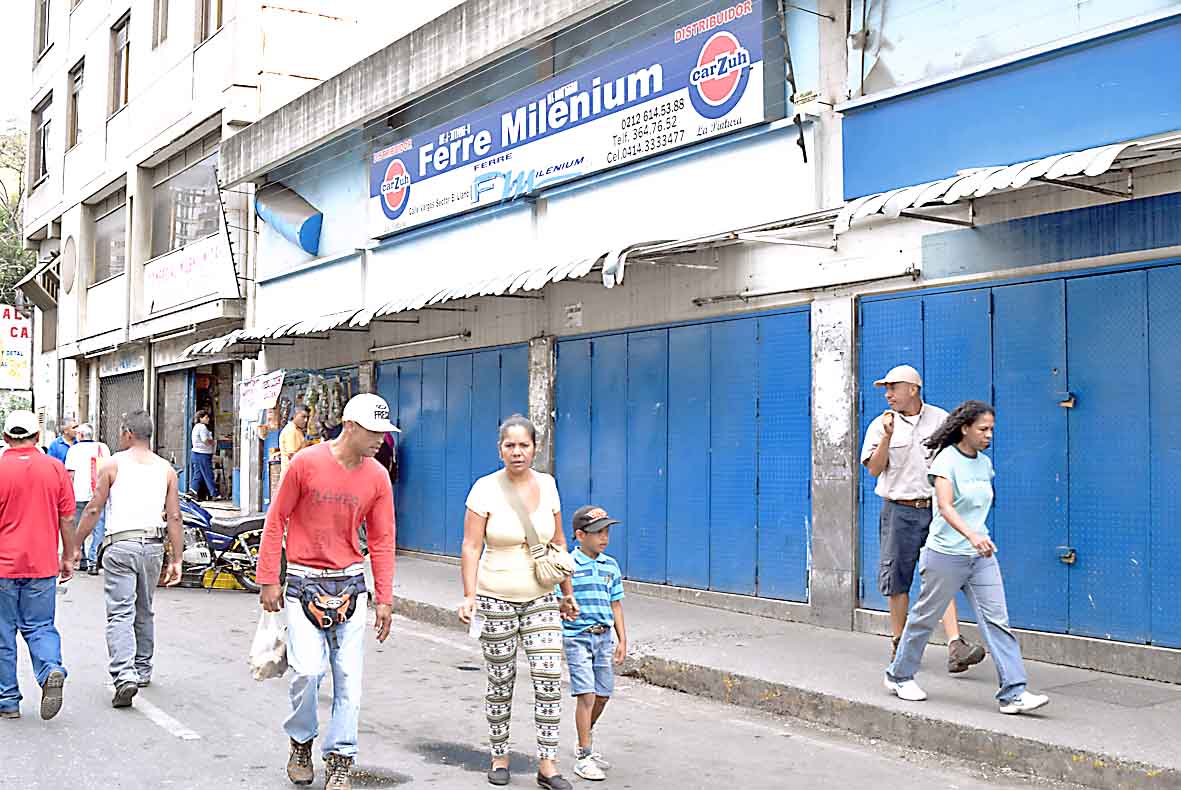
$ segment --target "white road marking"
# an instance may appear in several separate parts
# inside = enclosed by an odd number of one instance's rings
[[[189,728],[173,717],[143,698],[142,693],[136,695],[132,708],[141,712],[150,720],[175,737],[182,740],[198,740],[202,737],[195,731]],[[114,684],[108,684],[109,690],[114,691]]]
[[[475,641],[467,643],[428,633],[406,626],[411,621],[396,617],[398,628],[394,631],[394,635],[402,634],[452,648],[467,653],[481,653],[480,648]]]

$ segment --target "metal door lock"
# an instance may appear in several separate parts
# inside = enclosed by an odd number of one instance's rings
[[[1058,554],[1058,559],[1063,563],[1069,565],[1075,564],[1077,559],[1077,553],[1075,548],[1067,546],[1057,546]]]

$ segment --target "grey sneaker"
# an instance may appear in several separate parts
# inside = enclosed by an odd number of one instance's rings
[[[22,717],[19,709],[6,709],[4,710],[0,710],[0,719],[18,719]]]
[[[61,709],[63,701],[63,688],[65,680],[65,673],[60,669],[56,669],[50,672],[42,686],[43,694],[40,707],[40,715],[43,720],[53,719]]]
[[[963,672],[972,666],[978,664],[984,660],[986,653],[982,646],[969,643],[961,636],[949,642],[948,653],[948,672],[954,674]]]
[[[313,742],[300,743],[291,738],[289,759],[287,765],[287,774],[290,781],[297,785],[307,785],[312,783],[314,779],[314,772],[311,749]]]
[[[353,758],[333,753],[329,753],[326,758],[326,773],[325,790],[352,790],[351,771],[353,764]]]

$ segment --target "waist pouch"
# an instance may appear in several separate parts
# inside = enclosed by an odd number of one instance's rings
[[[359,595],[367,591],[364,573],[345,577],[301,577],[289,572],[287,579],[286,597],[299,602],[308,620],[317,627],[324,630],[331,630],[336,626],[345,622],[354,614]]]

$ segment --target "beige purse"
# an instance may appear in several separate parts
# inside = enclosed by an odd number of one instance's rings
[[[542,543],[518,493],[505,472],[501,471],[498,475],[498,480],[506,499],[518,517],[524,530],[533,562],[534,575],[538,583],[546,587],[558,585],[570,578],[574,570],[574,561],[568,551],[551,543]]]

